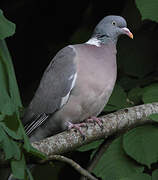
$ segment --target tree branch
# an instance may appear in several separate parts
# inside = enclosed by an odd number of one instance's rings
[[[82,175],[85,177],[86,177],[90,180],[97,180],[97,178],[96,178],[90,174],[87,170],[84,169],[78,164],[72,160],[66,157],[59,155],[53,155],[49,156],[49,157],[46,161],[44,160],[40,161],[40,163],[45,163],[45,162],[54,160],[61,161],[67,163],[73,167],[75,169]]]
[[[41,141],[32,143],[32,145],[40,151],[48,155],[49,156],[56,154],[62,154],[75,149],[83,145],[99,139],[108,137],[114,133],[121,131],[125,129],[129,129],[135,126],[146,123],[150,123],[153,122],[146,117],[154,113],[158,113],[158,103],[153,103],[151,104],[146,104],[133,107],[124,109],[118,111],[101,117],[101,118],[103,122],[103,131],[97,124],[89,123],[87,124],[88,128],[83,127],[82,130],[85,135],[85,139],[84,142],[79,132],[74,131],[76,130],[65,131],[54,136],[45,139]]]

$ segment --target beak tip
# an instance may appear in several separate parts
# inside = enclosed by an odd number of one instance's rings
[[[132,40],[134,37],[132,33],[130,31],[129,36]]]

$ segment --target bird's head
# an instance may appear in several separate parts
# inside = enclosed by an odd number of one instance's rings
[[[127,27],[127,25],[126,21],[123,17],[119,16],[110,16],[112,15],[104,17],[101,21],[100,21],[96,27],[92,36],[93,38],[97,38],[97,40],[102,41],[100,42],[104,44],[109,40],[111,40],[116,43],[119,36],[124,34],[129,36],[129,37],[133,39],[133,35]]]

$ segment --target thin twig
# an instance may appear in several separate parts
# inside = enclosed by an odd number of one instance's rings
[[[64,156],[58,155],[52,155],[45,161],[45,160],[40,161],[40,163],[45,163],[47,161],[50,161],[55,160],[64,162],[69,164],[70,165],[77,171],[82,175],[85,177],[86,177],[90,180],[98,180],[97,178],[91,175],[88,171],[83,168],[78,164],[71,159],[68,158]]]

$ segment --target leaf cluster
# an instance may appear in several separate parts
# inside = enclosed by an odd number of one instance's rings
[[[22,125],[20,120],[20,116],[23,109],[16,80],[13,66],[10,54],[6,45],[5,38],[12,36],[15,32],[15,24],[6,19],[3,13],[0,9],[0,85],[0,141],[0,147],[3,151],[5,156],[5,160],[9,160],[11,167],[12,172],[14,177],[20,179],[29,179],[27,178],[33,179],[33,178],[26,165],[25,154],[23,153],[27,152],[32,154],[36,154],[36,156],[44,158],[44,156],[32,147],[29,142],[28,138],[25,133]]]

